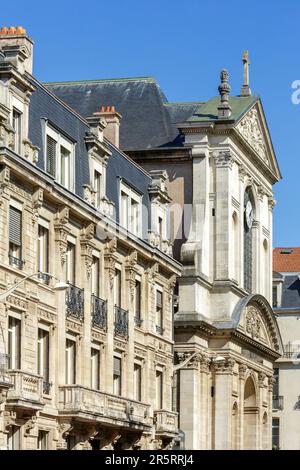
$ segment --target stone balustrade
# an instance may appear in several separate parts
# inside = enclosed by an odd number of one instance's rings
[[[39,409],[43,406],[43,379],[41,376],[20,370],[12,370],[14,371],[9,371],[10,381],[12,385],[11,389],[8,392],[7,401],[12,404],[12,403],[16,406],[21,406],[26,408]]]
[[[154,419],[156,426],[156,432],[163,435],[166,434],[176,434],[178,431],[178,414],[179,413],[170,411],[164,410],[158,410],[154,412]]]

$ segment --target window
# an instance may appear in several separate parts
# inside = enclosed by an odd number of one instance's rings
[[[94,255],[92,261],[91,280],[91,291],[95,296],[99,297],[99,293],[100,275],[100,265],[99,258],[95,256]]]
[[[272,448],[275,450],[279,450],[280,448],[280,422],[279,418],[273,418],[272,421]]]
[[[277,290],[277,285],[273,285],[272,291],[273,295],[273,306],[274,308],[278,307],[278,299],[277,292],[278,288]]]
[[[14,151],[19,154],[21,153],[22,132],[22,113],[18,110],[14,108],[13,109],[12,122],[12,126],[15,132],[14,139]]]
[[[69,241],[67,242],[66,263],[66,281],[74,285],[75,285],[75,267],[76,255],[75,248],[76,248],[75,244]]]
[[[141,401],[142,389],[142,372],[141,365],[137,364],[134,364],[134,399],[138,401]]]
[[[66,347],[65,354],[66,352],[65,360],[66,384],[75,384],[76,382],[76,342],[70,339],[66,339]]]
[[[91,351],[91,388],[94,389],[99,390],[100,388],[100,352],[98,349],[92,348]]]
[[[38,447],[37,445],[38,450],[48,450],[48,432],[43,430],[39,430],[38,433]]]
[[[9,369],[20,369],[21,365],[21,320],[14,317],[8,317],[8,345],[9,365]]]
[[[101,195],[101,173],[95,170],[94,171],[94,185],[93,183],[95,194],[95,204],[98,209],[100,207]]]
[[[22,259],[22,211],[15,207],[11,206],[9,208],[9,260],[11,265],[16,266],[22,268],[23,263]]]
[[[121,365],[121,358],[115,356],[113,359],[113,393],[120,396],[121,394],[121,384],[122,386],[121,379],[121,372],[122,374]]]
[[[162,245],[163,233],[163,219],[160,217],[158,217],[158,231],[160,243],[160,249]]]
[[[156,371],[156,405],[157,409],[162,409],[163,407],[163,375],[162,371]]]
[[[74,144],[52,128],[47,127],[46,136],[46,171],[58,181],[62,185],[66,188],[72,190],[74,182],[73,173],[74,175]]]
[[[11,426],[8,435],[8,449],[11,450],[20,450],[20,427],[16,426]]]
[[[39,328],[38,331],[38,374],[42,376],[45,382],[49,383],[49,332],[43,329]]]
[[[135,283],[135,320],[138,326],[141,326],[137,323],[141,323],[141,282],[138,280],[136,280]]]
[[[115,270],[114,285],[114,304],[119,307],[121,307],[121,283],[121,270],[117,269]]]
[[[38,227],[38,269],[41,273],[40,278],[43,282],[48,283],[49,281],[49,277],[42,274],[49,272],[49,231],[46,227],[39,224]]]
[[[162,334],[163,332],[163,293],[159,290],[157,290],[156,293],[156,329],[157,333]]]
[[[120,199],[121,197],[120,206],[120,224],[126,229],[136,235],[140,235],[141,229],[141,207],[142,197],[135,191],[128,186],[121,182],[121,188]]]

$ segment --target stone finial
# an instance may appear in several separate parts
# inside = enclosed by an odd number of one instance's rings
[[[249,86],[249,67],[250,63],[249,58],[249,54],[247,50],[245,50],[242,57],[243,65],[243,84],[241,88],[241,96],[251,96],[251,90]]]
[[[231,115],[231,108],[229,104],[229,95],[231,88],[228,82],[229,76],[229,74],[227,70],[223,69],[220,74],[221,83],[218,88],[221,98],[221,102],[218,107],[218,118],[221,119],[226,119],[230,117]]]

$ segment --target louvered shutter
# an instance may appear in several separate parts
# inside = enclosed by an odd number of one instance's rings
[[[47,153],[46,160],[47,158],[46,167],[46,171],[53,176],[55,176],[56,166],[56,147],[57,143],[53,138],[48,135],[47,136]]]
[[[121,359],[117,357],[114,357],[113,360],[113,371],[114,375],[119,376],[121,375]]]
[[[9,213],[9,241],[14,244],[18,246],[21,246],[21,234],[22,216],[22,212],[14,207],[10,206]]]

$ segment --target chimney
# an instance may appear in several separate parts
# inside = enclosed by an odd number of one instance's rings
[[[15,27],[11,26],[10,28],[2,27],[0,30],[0,48],[3,52],[6,58],[13,63],[20,73],[28,72],[28,73],[32,74],[33,58],[33,42],[31,38],[27,35],[26,31],[23,27],[19,26]]]
[[[115,106],[102,106],[100,111],[93,113],[93,116],[99,118],[104,118],[106,122],[106,126],[103,131],[104,137],[108,140],[115,146],[119,149],[119,135],[120,121],[122,117],[115,109]]]

